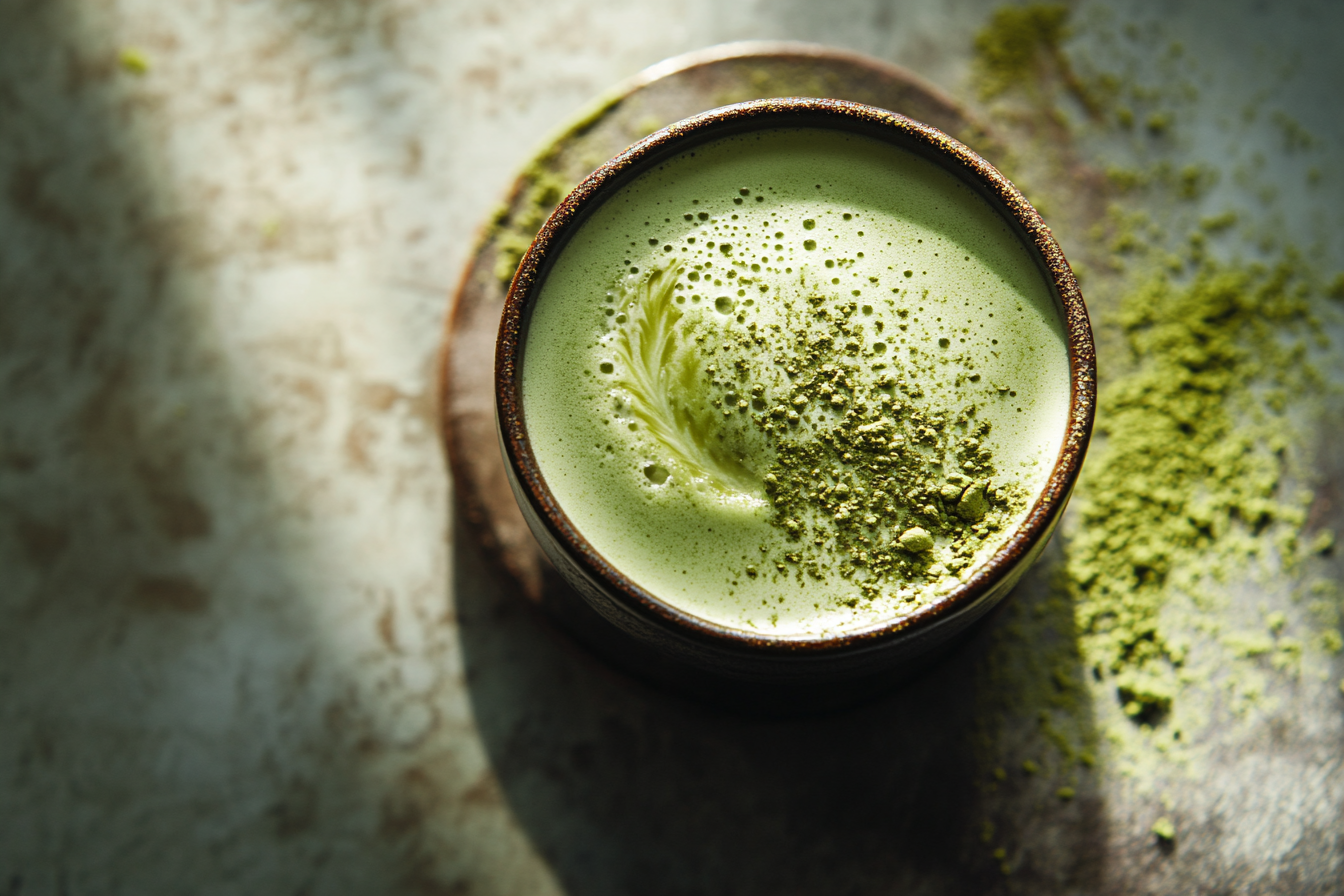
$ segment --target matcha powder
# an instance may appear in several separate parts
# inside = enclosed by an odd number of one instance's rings
[[[1247,560],[1269,560],[1273,546],[1290,556],[1305,515],[1302,502],[1283,495],[1286,394],[1302,394],[1315,383],[1302,345],[1288,345],[1284,335],[1308,323],[1308,291],[1289,260],[1275,268],[1222,269],[1206,261],[1184,285],[1159,274],[1121,302],[1119,318],[1133,369],[1102,384],[1096,433],[1102,438],[1085,468],[1078,495],[1080,515],[1066,549],[1066,571],[1086,660],[1098,681],[1110,674],[1126,713],[1141,721],[1156,721],[1171,708],[1188,645],[1163,627],[1163,612],[1173,591],[1183,591],[1199,609],[1215,609],[1201,586],[1245,573]]]
[[[987,538],[1002,530],[1010,514],[1021,512],[1027,500],[1020,490],[993,483],[996,470],[992,453],[983,444],[991,425],[977,419],[977,404],[969,400],[955,410],[937,410],[925,402],[920,379],[938,376],[937,364],[914,355],[902,365],[881,365],[875,389],[857,387],[863,377],[832,344],[863,338],[857,303],[825,299],[820,292],[810,298],[820,333],[798,327],[793,352],[777,359],[792,381],[787,401],[758,416],[758,424],[771,439],[776,460],[763,481],[772,506],[772,522],[786,531],[798,548],[774,563],[778,570],[821,577],[824,553],[838,551],[849,559],[841,574],[856,581],[866,598],[897,587],[906,601],[914,601],[917,593],[904,585],[958,573],[970,565]],[[817,416],[810,438],[796,439],[800,409],[824,407],[831,413]],[[936,533],[948,544],[941,557],[934,552]],[[968,358],[969,369],[957,379],[979,378]]]
[[[800,280],[773,299],[787,323],[745,324],[752,300],[719,328],[687,321],[674,298],[685,268],[679,265],[640,278],[615,317],[613,380],[625,391],[632,416],[666,451],[677,467],[727,495],[762,491],[768,503],[768,521],[783,535],[743,569],[745,576],[794,586],[836,575],[850,583],[840,604],[854,609],[882,596],[912,609],[951,587],[1000,540],[1010,521],[1027,509],[1028,493],[997,469],[980,401],[1010,402],[1017,392],[983,381],[974,351],[954,350],[946,337],[936,347],[890,352],[873,307]],[[672,474],[657,463],[644,472],[659,485]],[[743,450],[742,427],[752,430],[760,452]],[[894,313],[897,321],[914,320],[903,303]],[[766,460],[754,470],[757,452]]]

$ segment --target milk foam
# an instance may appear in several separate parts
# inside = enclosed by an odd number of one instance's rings
[[[1026,496],[1008,527],[1017,524],[1046,481],[1066,430],[1070,385],[1065,328],[1051,287],[1008,223],[959,180],[926,160],[871,138],[825,130],[770,130],[721,140],[675,157],[631,182],[592,214],[563,249],[542,285],[526,338],[522,369],[523,408],[532,446],[547,485],[585,538],[628,577],[670,604],[720,625],[784,635],[852,630],[900,615],[956,585],[954,574],[910,583],[902,595],[856,601],[854,582],[835,575],[787,578],[755,573],[763,558],[788,549],[789,536],[770,521],[770,503],[757,481],[773,458],[752,419],[764,419],[787,392],[790,374],[778,363],[793,334],[808,327],[809,302],[847,311],[861,337],[834,350],[848,357],[858,387],[878,389],[886,377],[915,385],[924,403],[954,415],[969,404],[990,429],[984,441],[995,457],[994,484]],[[642,368],[664,378],[643,391],[678,390],[671,368],[727,384],[729,398],[698,410],[679,440],[657,432],[659,416],[640,406],[631,368],[641,363],[629,333],[644,333],[644,350],[660,337],[677,351]],[[668,301],[659,327],[637,318],[660,288]],[[834,409],[811,407],[794,426],[799,433]],[[978,561],[1001,546],[1006,531],[984,543]],[[700,447],[684,433],[707,428],[715,430]],[[715,360],[738,368],[718,371]]]

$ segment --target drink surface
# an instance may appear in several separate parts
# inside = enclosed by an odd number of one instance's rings
[[[836,633],[892,620],[940,598],[999,548],[1029,509],[1049,475],[1064,436],[1071,393],[1066,334],[1054,291],[1010,224],[958,178],[909,152],[869,137],[822,129],[777,129],[724,138],[674,157],[630,182],[593,212],[555,259],[537,299],[522,355],[522,402],[531,445],[547,485],[582,535],[616,568],[663,601],[708,621],[748,631],[785,635]]]

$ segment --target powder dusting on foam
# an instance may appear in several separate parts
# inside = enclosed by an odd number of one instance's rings
[[[906,614],[951,589],[1000,545],[1043,487],[1062,440],[1068,413],[1069,375],[1064,327],[1050,287],[1008,224],[958,179],[910,153],[862,136],[807,129],[764,131],[714,142],[672,159],[624,187],[581,226],[546,277],[527,334],[523,364],[523,405],[535,455],[549,487],[584,536],[631,579],[668,602],[721,625],[788,635],[851,630]]]

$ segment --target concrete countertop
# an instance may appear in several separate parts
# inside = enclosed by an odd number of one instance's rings
[[[1131,884],[1195,887],[1179,862],[1218,892],[1344,893],[1344,704],[1315,703],[1310,726],[1327,759],[1302,767],[1276,757],[1271,729],[1252,729],[1237,747],[1264,757],[1261,786],[1201,785],[1200,812],[1222,825],[1202,849],[1172,855],[1152,846],[1147,812],[1161,801],[1103,781],[1082,819],[1049,825],[1017,878],[963,845],[981,829],[949,728],[973,682],[952,675],[915,705],[895,702],[840,717],[788,724],[732,718],[653,693],[586,656],[519,599],[452,522],[452,493],[435,428],[434,366],[448,300],[483,224],[544,137],[612,84],[667,56],[735,39],[809,39],[902,64],[972,105],[972,41],[996,5],[982,0],[629,4],[600,0],[550,2],[14,0],[0,6],[0,745],[0,894],[294,893],[632,893],[1123,892]],[[1269,154],[1258,177],[1285,239],[1310,247],[1327,270],[1344,270],[1344,99],[1344,8],[1330,2],[1153,4],[1078,4],[1071,52],[1087,54],[1128,23],[1147,29],[1131,57],[1142,65],[1181,44],[1200,72],[1209,113],[1172,146],[1173,160],[1224,153],[1217,118],[1259,103],[1313,135],[1300,159]],[[1066,252],[1087,237],[1059,231]],[[1020,809],[1028,845],[1033,808]]]

